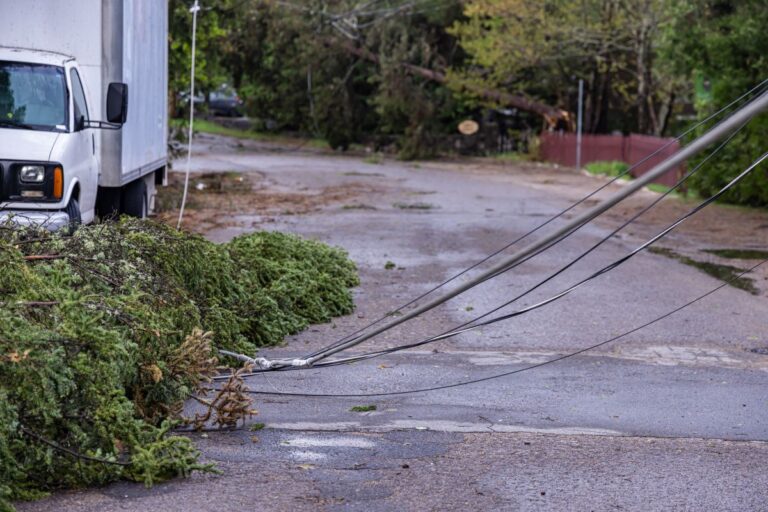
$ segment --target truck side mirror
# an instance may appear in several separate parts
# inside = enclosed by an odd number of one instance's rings
[[[127,119],[128,99],[128,88],[127,84],[114,82],[109,84],[107,95],[107,122],[121,125],[125,123]]]

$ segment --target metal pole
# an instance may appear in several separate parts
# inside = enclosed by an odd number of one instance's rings
[[[584,80],[580,78],[578,89],[578,99],[577,122],[576,152],[576,168],[581,170],[582,142],[583,112],[583,102],[584,84]]]
[[[470,281],[415,309],[396,318],[371,332],[309,358],[289,363],[297,366],[306,366],[340,351],[359,344],[440,305],[454,297],[474,287],[487,278],[504,271],[526,257],[545,247],[550,243],[578,228],[593,219],[664,174],[705,149],[768,108],[768,91],[734,113],[728,118],[712,128],[706,133],[635,180],[630,182],[604,201],[591,208],[554,232],[530,244],[509,257],[504,261],[482,273]]]
[[[183,217],[188,192],[191,158],[193,133],[194,111],[195,83],[195,66],[197,13],[200,11],[199,0],[195,0],[194,6],[189,10],[193,15],[192,34],[191,57],[190,95],[189,99],[190,111],[188,134],[188,147],[184,187],[177,225],[177,229],[180,229]]]

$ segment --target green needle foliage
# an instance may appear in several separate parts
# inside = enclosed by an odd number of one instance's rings
[[[0,510],[11,508],[10,500],[35,498],[51,490],[106,483],[121,477],[150,484],[197,470],[210,471],[212,467],[197,461],[199,455],[189,439],[168,433],[182,412],[183,402],[216,367],[215,347],[252,353],[260,346],[273,344],[313,323],[353,311],[350,288],[358,283],[355,267],[341,250],[281,233],[254,233],[221,245],[157,224],[124,218],[118,222],[83,227],[70,237],[0,227]],[[214,333],[212,337],[199,336],[200,329]]]

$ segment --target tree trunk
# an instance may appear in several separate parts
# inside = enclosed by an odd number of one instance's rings
[[[552,128],[560,122],[572,124],[572,117],[569,112],[528,98],[521,95],[517,95],[498,90],[479,87],[470,87],[469,91],[485,99],[493,101],[502,105],[541,115]],[[408,63],[399,63],[409,74],[442,84],[447,83],[447,78],[444,73]],[[381,61],[378,56],[366,49],[345,41],[331,40],[333,44],[351,54],[377,64]]]

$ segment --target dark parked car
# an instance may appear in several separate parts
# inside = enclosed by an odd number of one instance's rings
[[[209,102],[209,112],[213,115],[232,117],[240,117],[243,115],[241,109],[243,105],[243,101],[239,97],[234,89],[226,86],[222,86],[217,90],[210,93]]]

